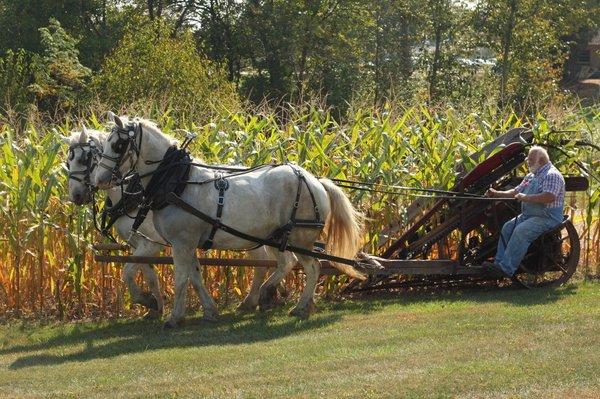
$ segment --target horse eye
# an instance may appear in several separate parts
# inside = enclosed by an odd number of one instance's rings
[[[71,148],[68,153],[68,160],[73,160],[75,155],[73,150]]]

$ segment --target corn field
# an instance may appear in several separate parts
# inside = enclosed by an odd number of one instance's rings
[[[275,112],[249,113],[225,113],[209,123],[178,122],[167,113],[152,115],[163,131],[178,137],[180,129],[194,131],[199,135],[190,147],[193,154],[208,163],[255,165],[273,162],[291,161],[300,164],[315,175],[427,188],[450,188],[454,182],[454,164],[460,160],[471,166],[480,160],[468,160],[468,155],[510,128],[524,126],[532,129],[539,140],[581,139],[600,144],[600,112],[588,109],[561,112],[559,118],[540,115],[526,119],[510,113],[503,115],[491,110],[485,115],[452,110],[437,111],[422,107],[403,109],[386,108],[376,111],[369,108],[353,108],[344,122],[335,121],[329,112],[307,105],[287,114],[284,123]],[[17,131],[7,124],[0,126],[0,317],[54,318],[67,319],[137,315],[142,309],[130,308],[126,288],[121,279],[121,266],[94,263],[91,244],[102,239],[94,229],[89,207],[77,207],[68,202],[67,177],[63,169],[66,148],[60,139],[78,126],[66,122],[63,126],[27,126]],[[590,188],[586,193],[570,194],[567,202],[582,237],[581,277],[598,276],[600,267],[597,260],[600,253],[600,184],[590,178]],[[364,247],[372,253],[377,248],[379,232],[393,221],[404,221],[407,206],[414,198],[349,191],[353,202],[370,217]],[[206,268],[204,275],[209,290],[221,304],[233,303],[245,295],[251,276],[251,268]],[[563,172],[580,174],[570,160],[576,158],[598,175],[600,165],[598,152],[582,149],[567,143],[568,158],[551,152],[551,157]],[[170,266],[157,266],[167,297],[172,295],[172,276]],[[333,293],[338,285],[337,278],[329,277],[323,285],[320,292]],[[83,122],[92,128],[107,129],[93,114]],[[303,282],[300,274],[288,279],[287,284],[293,289]],[[213,250],[209,256],[236,256]]]

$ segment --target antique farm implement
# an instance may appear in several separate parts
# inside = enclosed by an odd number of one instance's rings
[[[484,159],[468,173],[457,170],[458,178],[448,195],[417,199],[408,209],[408,220],[393,224],[380,235],[380,248],[377,256],[364,254],[353,260],[335,258],[325,253],[316,245],[313,251],[304,251],[307,255],[319,258],[321,263],[321,274],[339,274],[338,270],[330,266],[329,261],[347,261],[369,277],[364,281],[353,280],[346,290],[366,290],[399,287],[417,282],[450,279],[473,281],[490,280],[482,274],[481,263],[493,257],[502,225],[520,212],[517,201],[505,200],[483,200],[483,195],[489,187],[506,190],[517,185],[521,179],[516,173],[524,161],[533,138],[531,132],[521,128],[511,130],[473,155],[471,159]],[[566,215],[564,221],[554,229],[544,234],[532,244],[514,279],[527,286],[546,284],[561,284],[568,280],[576,270],[580,253],[580,244],[578,234],[570,218]],[[100,262],[127,262],[153,264],[173,264],[173,258],[164,256],[134,256],[112,255],[111,251],[129,249],[120,243],[97,244],[95,259]],[[200,264],[207,266],[246,266],[260,268],[277,266],[275,260],[199,258]],[[566,191],[585,191],[589,184],[587,178],[582,176],[565,176]],[[190,208],[190,213],[210,223],[216,220]],[[365,186],[358,182],[339,181],[349,188],[361,189]],[[278,243],[262,239],[252,240],[260,245],[274,246]],[[186,205],[175,196],[169,200],[184,209]],[[294,252],[299,248],[285,248]],[[237,233],[224,229],[231,234]]]

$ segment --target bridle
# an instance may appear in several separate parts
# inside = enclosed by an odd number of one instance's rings
[[[111,180],[117,182],[121,181],[126,177],[133,173],[138,160],[142,143],[142,124],[131,121],[122,127],[117,125],[114,126],[107,140],[110,141],[113,135],[117,135],[118,138],[116,142],[111,144],[111,149],[118,155],[113,157],[102,152],[98,166],[111,171]],[[135,154],[135,159],[130,170],[123,176],[120,169],[124,161],[132,158]],[[105,160],[112,161],[113,165],[106,164]]]
[[[93,162],[102,152],[91,138],[88,142],[69,145],[67,159],[65,162],[66,168],[68,172],[68,178],[84,184],[91,194],[96,189],[91,182],[91,175],[96,166],[97,162]],[[85,166],[85,170],[75,171],[70,171],[70,161],[74,160],[75,152],[73,151],[77,148],[82,148],[82,153],[77,160],[78,163]]]

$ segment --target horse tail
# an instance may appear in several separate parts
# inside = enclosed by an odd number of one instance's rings
[[[362,246],[363,227],[365,218],[363,214],[354,208],[349,199],[344,192],[329,179],[319,179],[320,183],[324,186],[328,194],[331,208],[331,212],[326,222],[325,230],[326,236],[327,251],[333,255],[345,258],[353,259]],[[332,266],[344,273],[350,276],[364,281],[367,277],[349,265],[331,262]]]

